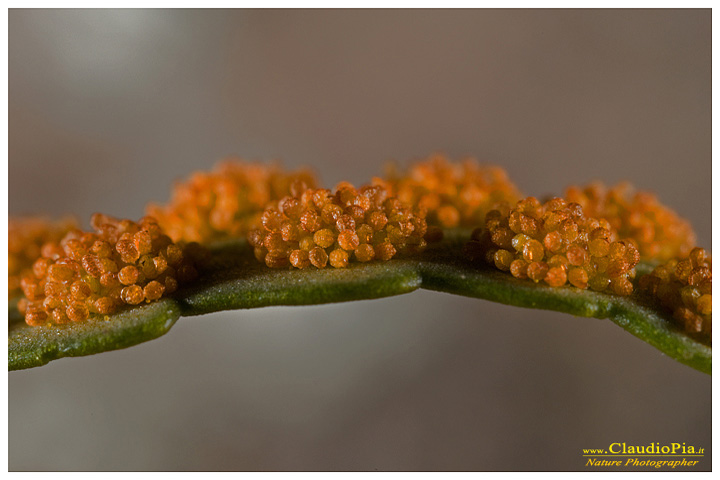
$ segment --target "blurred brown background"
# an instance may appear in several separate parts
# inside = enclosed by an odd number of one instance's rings
[[[440,150],[456,158],[467,155],[504,167],[523,191],[537,195],[562,192],[566,185],[600,179],[612,183],[625,179],[652,191],[695,225],[700,246],[711,247],[711,10],[345,10],[211,10],[9,10],[9,214],[76,214],[86,221],[94,210],[130,218],[140,218],[147,200],[166,201],[173,181],[231,154],[261,160],[282,159],[286,166],[313,165],[329,187],[343,178],[360,184],[379,173],[387,160],[407,161]],[[511,307],[421,290],[407,296],[348,304],[229,312],[183,319],[164,338],[126,350],[53,362],[46,367],[9,374],[9,469],[20,470],[584,470],[581,449],[605,447],[610,443],[681,442],[711,448],[711,378],[676,362],[609,322]],[[710,469],[711,456],[705,457],[700,469]]]

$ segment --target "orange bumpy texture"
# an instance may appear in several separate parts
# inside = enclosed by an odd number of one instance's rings
[[[195,279],[197,273],[191,258],[196,256],[198,245],[181,246],[174,243],[162,231],[155,219],[146,216],[138,223],[127,220],[119,220],[100,214],[94,214],[90,222],[95,232],[71,231],[59,242],[46,245],[32,267],[31,273],[22,278],[21,285],[24,295],[18,306],[29,325],[38,326],[48,323],[61,324],[86,320],[93,314],[112,314],[125,305],[134,305],[155,300],[177,289],[178,284]]]
[[[712,312],[712,259],[703,248],[694,248],[686,258],[678,259],[673,259],[655,268],[653,272],[640,278],[639,283],[641,289],[648,292],[660,300],[662,304],[672,312],[675,319],[686,331],[696,333],[701,332],[711,334]]]
[[[633,242],[628,240],[616,241],[617,235],[606,220],[586,217],[581,206],[555,197],[542,205],[534,196],[519,201],[513,209],[506,205],[500,209],[491,211],[486,215],[485,228],[476,228],[465,250],[472,259],[484,259],[501,270],[508,271],[517,278],[528,278],[536,282],[543,281],[550,286],[559,287],[568,283],[582,289],[590,288],[597,291],[609,291],[618,295],[629,295],[634,290],[630,280],[635,274],[634,268],[639,260],[639,253]]]
[[[496,206],[498,202],[514,203],[520,199],[521,195],[516,187],[509,179],[506,172],[501,167],[480,165],[473,158],[458,162],[451,162],[443,155],[435,155],[426,160],[415,163],[405,172],[398,172],[393,167],[384,179],[374,178],[373,182],[387,188],[390,195],[397,197],[401,202],[427,209],[427,224],[447,228],[462,226],[470,227],[482,222],[485,214]]]
[[[155,217],[160,225],[174,241],[198,242],[203,243],[219,239],[244,237],[257,223],[260,215],[268,203],[317,184],[315,176],[308,170],[286,171],[276,165],[271,166],[236,160],[228,160],[217,164],[211,172],[195,172],[187,181],[175,184],[171,202],[165,206],[150,203],[146,210],[148,215]]]
[[[249,243],[254,247],[256,259],[271,267],[288,267],[305,268],[311,265],[322,269],[329,263],[332,267],[343,268],[353,259],[362,262],[374,260],[388,260],[398,253],[409,253],[423,250],[427,246],[424,237],[428,230],[424,210],[409,207],[398,200],[389,196],[385,188],[378,186],[364,186],[358,190],[349,183],[344,182],[339,185],[334,193],[326,189],[307,189],[299,195],[286,197],[270,205],[261,216],[262,227],[252,230],[248,236]]]
[[[642,258],[665,261],[677,257],[686,257],[695,244],[696,240],[695,234],[689,223],[680,217],[673,211],[660,203],[655,195],[644,191],[636,191],[626,182],[610,188],[599,182],[595,182],[583,187],[571,186],[566,191],[566,199],[581,205],[588,216],[607,219],[621,237],[631,238],[636,242]]]
[[[31,273],[32,266],[36,259],[40,257],[44,245],[60,241],[66,233],[78,227],[77,221],[70,217],[55,221],[42,217],[9,218],[8,229],[8,287],[9,299],[23,294],[20,286],[22,277]]]

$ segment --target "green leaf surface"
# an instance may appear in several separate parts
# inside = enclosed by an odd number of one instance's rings
[[[620,297],[567,286],[554,288],[527,280],[520,280],[483,264],[470,264],[463,255],[462,248],[469,231],[449,232],[444,241],[413,257],[399,258],[387,262],[351,263],[347,269],[270,269],[256,261],[251,250],[244,241],[216,245],[195,286],[178,292],[174,300],[165,300],[114,315],[105,320],[63,327],[28,327],[22,324],[10,327],[9,368],[14,369],[38,366],[59,357],[85,355],[128,346],[155,338],[167,332],[179,315],[192,316],[223,310],[254,308],[276,305],[309,305],[378,298],[402,294],[423,288],[523,307],[553,310],[584,317],[607,318],[678,361],[704,372],[711,373],[711,347],[709,337],[692,337],[674,325],[670,315],[637,291],[629,297]],[[640,265],[637,270],[649,271],[650,265]]]
[[[17,370],[40,366],[58,358],[74,356],[82,356],[129,347],[161,336],[167,333],[180,316],[180,308],[173,299],[162,299],[154,303],[133,308],[113,315],[96,318],[84,322],[55,326],[32,327],[22,322],[10,322],[8,337],[8,370]]]

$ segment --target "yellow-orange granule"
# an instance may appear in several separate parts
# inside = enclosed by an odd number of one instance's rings
[[[634,268],[639,260],[639,254],[632,240],[616,241],[617,235],[608,222],[585,216],[580,205],[556,197],[542,205],[534,196],[519,201],[513,208],[506,204],[486,214],[485,227],[474,230],[465,250],[472,259],[483,259],[501,270],[510,272],[514,277],[523,279],[528,278],[536,282],[543,281],[550,286],[557,287],[569,284],[581,289],[590,288],[597,291],[608,291],[622,296],[631,294],[633,286],[629,279],[635,276]]]
[[[677,257],[686,257],[695,244],[696,240],[695,234],[689,223],[667,207],[660,203],[654,194],[643,191],[636,191],[629,183],[625,182],[609,188],[598,181],[583,187],[571,186],[566,191],[566,199],[581,205],[586,215],[598,218],[605,218],[617,232],[619,236],[632,239],[636,242],[642,258],[665,261]]]
[[[146,210],[147,214],[156,218],[159,224],[174,241],[198,242],[203,243],[219,239],[245,236],[251,228],[256,226],[260,215],[268,203],[290,194],[298,194],[308,187],[315,187],[317,182],[314,175],[309,170],[287,171],[276,165],[269,166],[261,164],[234,160],[227,160],[216,165],[212,172],[196,172],[187,180],[175,185],[170,203],[165,206],[150,204]]]
[[[649,274],[642,276],[639,280],[640,288],[658,298],[662,304],[672,312],[675,319],[686,331],[696,333],[702,332],[710,335],[712,320],[712,259],[703,248],[695,247],[686,258],[673,259],[657,267]]]
[[[78,225],[77,221],[70,217],[55,221],[42,217],[20,217],[9,219],[8,228],[8,285],[9,299],[23,294],[20,286],[21,280],[24,275],[30,274],[33,263],[41,256],[41,251],[46,244],[57,242],[71,230],[76,229]]]
[[[293,196],[288,196],[270,204],[261,217],[262,226],[251,231],[247,239],[254,249],[256,258],[270,267],[286,267],[305,268],[311,266],[322,268],[328,265],[337,268],[347,267],[350,261],[389,260],[397,254],[422,251],[428,245],[424,237],[427,232],[424,210],[407,206],[395,198],[389,197],[388,192],[382,186],[365,186],[359,189],[346,182],[341,182],[334,193],[326,189],[308,189]]]
[[[405,172],[398,172],[392,167],[384,179],[374,178],[373,182],[387,188],[390,195],[409,205],[414,205],[427,210],[427,221],[429,226],[437,226],[448,228],[463,226],[470,227],[481,223],[486,213],[499,202],[513,203],[520,199],[521,195],[516,187],[509,179],[506,172],[501,167],[481,165],[473,159],[468,159],[458,162],[452,162],[442,155],[434,155],[426,160],[415,163]]]
[[[75,229],[66,234],[60,242],[47,244],[27,275],[23,276],[21,285],[24,295],[18,306],[28,325],[61,324],[86,320],[93,314],[112,314],[123,306],[150,302],[176,290],[179,284],[193,280],[198,275],[193,262],[199,247],[196,243],[183,246],[174,243],[161,229],[154,218],[145,217],[138,223],[128,220],[120,220],[101,214],[94,214],[91,221],[94,232],[85,232]]]

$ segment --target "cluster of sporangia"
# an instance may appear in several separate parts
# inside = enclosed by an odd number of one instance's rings
[[[640,279],[640,287],[657,296],[690,332],[711,331],[711,260],[702,249],[691,250],[696,238],[690,226],[646,192],[633,193],[624,184],[609,189],[600,184],[568,188],[565,199],[555,198],[543,204],[531,196],[520,201],[521,195],[502,169],[479,165],[472,160],[455,163],[440,155],[412,165],[406,172],[390,171],[385,178],[374,178],[372,184],[358,189],[343,181],[334,191],[317,188],[318,182],[309,170],[289,172],[277,167],[231,160],[218,164],[213,171],[195,173],[185,182],[176,184],[169,205],[148,205],[147,216],[138,224],[97,214],[92,218],[93,234],[78,231],[74,222],[55,223],[37,220],[9,224],[10,295],[20,286],[25,296],[18,304],[30,325],[84,320],[94,314],[110,314],[124,306],[156,300],[197,275],[193,263],[200,254],[199,245],[222,239],[247,237],[258,260],[273,268],[347,267],[350,261],[389,260],[398,254],[418,252],[442,237],[442,228],[484,226],[475,230],[465,249],[472,259],[482,259],[515,277],[558,287],[566,285],[623,295],[632,293],[635,267],[640,259],[670,261]]]
[[[694,248],[687,257],[680,260],[673,259],[655,268],[653,272],[640,278],[639,282],[640,288],[649,292],[661,301],[663,305],[672,311],[675,319],[689,332],[702,332],[710,334],[712,326],[711,314],[712,310],[712,259],[703,248]]]
[[[78,228],[78,222],[73,218],[67,218],[55,221],[42,217],[29,217],[25,218],[10,218],[8,224],[8,289],[9,299],[22,294],[21,283],[22,278],[32,273],[33,262],[40,257],[43,244],[50,242],[58,242],[70,231]]]
[[[635,192],[631,185],[625,182],[610,188],[599,182],[595,182],[583,187],[571,186],[566,191],[566,201],[581,204],[586,215],[593,217],[606,219],[621,237],[634,239],[642,258],[653,259],[664,261],[674,258],[687,257],[696,242],[695,234],[689,223],[681,218],[674,212],[660,203],[654,194],[642,191]]]
[[[352,258],[364,263],[373,260],[389,260],[398,253],[418,252],[424,250],[427,244],[425,237],[428,232],[424,209],[411,207],[388,195],[387,190],[380,186],[365,186],[359,189],[343,181],[334,192],[326,189],[304,189],[271,204],[262,214],[261,227],[250,231],[248,241],[254,249],[256,258],[270,267],[285,267],[291,265],[297,268],[315,267],[324,268],[328,263],[335,268],[346,268]],[[438,229],[430,232],[429,239],[439,241]]]
[[[217,164],[211,172],[194,172],[187,181],[175,185],[170,203],[165,206],[150,203],[146,210],[147,215],[155,217],[166,232],[174,241],[182,241],[205,243],[220,239],[244,237],[258,223],[260,215],[269,202],[279,199],[289,194],[292,183],[303,183],[309,187],[315,187],[317,182],[314,175],[308,170],[289,172],[276,165],[267,166],[260,163],[237,161],[225,161]]]
[[[534,196],[519,201],[512,209],[506,204],[486,214],[485,227],[476,229],[466,247],[467,254],[476,259],[483,258],[501,270],[510,272],[514,277],[542,282],[553,287],[559,287],[568,283],[580,289],[590,288],[597,291],[607,291],[624,296],[632,293],[633,286],[630,280],[635,274],[634,268],[640,260],[640,255],[632,240],[617,240],[617,234],[606,220],[586,217],[581,206],[555,197],[542,205]]]
[[[197,276],[192,257],[198,247],[183,247],[174,243],[161,230],[155,219],[146,216],[138,223],[128,220],[119,220],[100,214],[94,214],[91,221],[94,232],[83,232],[74,228],[59,241],[45,243],[29,274],[22,277],[21,286],[24,296],[17,305],[29,325],[38,326],[46,323],[61,324],[86,320],[92,314],[112,314],[125,305],[135,305],[156,300],[176,290],[179,283],[191,281]]]
[[[712,296],[711,259],[700,247],[688,252],[696,237],[689,225],[647,193],[639,192],[629,202],[626,187],[616,187],[607,191],[600,183],[585,188],[569,187],[567,199],[554,198],[543,204],[533,197],[521,200],[512,208],[507,204],[501,204],[485,216],[485,228],[476,228],[465,248],[472,259],[482,259],[517,278],[528,279],[555,287],[568,283],[578,288],[608,292],[623,296],[633,293],[634,268],[641,258],[648,260],[670,260],[639,280],[639,287],[658,298],[662,304],[674,313],[674,318],[689,332],[711,332]],[[584,207],[570,199],[580,200],[591,211],[604,213],[602,218],[587,217]],[[619,239],[619,232],[623,232],[625,238]]]
[[[435,155],[426,160],[415,163],[406,171],[402,172],[392,165],[384,178],[374,178],[372,183],[384,186],[390,196],[396,197],[403,203],[426,209],[428,224],[447,228],[475,226],[493,206],[499,202],[516,202],[522,197],[515,185],[511,182],[503,169],[495,166],[480,165],[474,159],[466,159],[455,164],[442,155]]]

